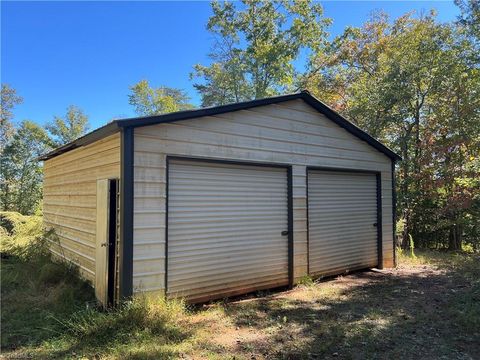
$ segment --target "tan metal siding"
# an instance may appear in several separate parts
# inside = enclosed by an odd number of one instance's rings
[[[321,171],[312,171],[308,171],[308,213],[309,235],[309,272],[313,275],[321,275],[332,274],[349,270],[378,266],[377,240],[377,228],[372,224],[377,223],[377,190],[375,174]]]
[[[297,280],[307,273],[306,166],[323,166],[380,171],[382,176],[383,236],[383,258],[385,267],[393,265],[391,189],[391,160],[367,144],[338,126],[301,100],[295,100],[275,105],[271,105],[168,124],[159,124],[135,129],[135,146],[134,253],[134,288],[138,291],[164,290],[165,266],[165,210],[166,198],[165,159],[167,154],[244,161],[291,164],[293,172],[294,248],[294,276]]]
[[[288,237],[280,235],[283,230],[288,230],[288,208],[287,169],[265,167],[212,163],[197,161],[173,160],[169,164],[168,237],[168,295],[197,299],[225,296],[234,293],[241,292],[244,288],[273,287],[288,284]]]
[[[64,256],[79,266],[82,274],[93,283],[95,278],[95,255],[97,206],[96,191],[97,179],[120,178],[120,137],[117,133],[106,138],[79,148],[45,161],[44,166],[43,212],[45,226],[54,228],[59,236],[60,244],[52,244],[52,251],[59,256]]]

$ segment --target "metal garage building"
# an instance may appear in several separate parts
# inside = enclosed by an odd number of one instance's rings
[[[394,265],[394,163],[400,157],[306,92],[222,106],[155,116],[114,121],[44,156],[44,216],[46,226],[55,228],[61,244],[52,244],[52,251],[78,264],[83,275],[93,282],[100,302],[113,302],[138,292],[159,292],[171,297],[181,296],[197,302],[244,293],[255,290],[291,285],[306,274],[316,276],[336,274],[369,267],[390,267]]]

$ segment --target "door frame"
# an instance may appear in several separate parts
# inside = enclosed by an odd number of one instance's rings
[[[167,296],[168,286],[168,227],[169,205],[169,170],[170,162],[175,160],[184,161],[195,161],[207,163],[225,164],[251,166],[265,167],[268,168],[282,168],[287,170],[287,229],[288,233],[287,237],[288,253],[288,276],[289,282],[288,287],[292,289],[294,282],[294,260],[293,251],[294,247],[293,226],[293,198],[292,175],[292,164],[271,163],[263,162],[228,159],[222,159],[202,157],[197,157],[173,155],[166,155],[166,176],[165,180],[166,186],[165,190],[166,198],[165,225],[165,275],[164,286],[165,296]]]
[[[344,173],[359,173],[375,175],[376,179],[376,193],[377,227],[377,268],[383,269],[383,246],[382,213],[382,196],[381,175],[381,171],[344,168],[319,166],[306,166],[306,189],[307,229],[307,272],[310,276],[310,248],[309,205],[309,171],[326,171]]]
[[[109,244],[108,248],[107,291],[107,300],[108,306],[114,306],[118,305],[120,296],[119,292],[117,292],[117,287],[119,284],[119,256],[118,256],[120,249],[120,180],[117,178],[109,178],[109,213],[108,222],[109,232],[108,231],[109,238],[108,240]]]
[[[119,226],[119,178],[105,178],[96,180],[96,201],[97,207],[96,230],[95,255],[95,294],[97,298],[104,307],[115,306],[118,301],[115,289],[118,279],[116,271],[118,266],[117,255],[119,242],[118,241],[120,235]],[[99,216],[99,204],[104,204],[106,209],[102,209],[102,215]],[[98,192],[102,189],[101,193]]]

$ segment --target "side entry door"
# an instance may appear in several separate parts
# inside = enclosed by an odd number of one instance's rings
[[[118,179],[101,179],[97,181],[97,191],[96,196],[97,200],[96,213],[96,241],[95,264],[95,293],[96,297],[103,306],[107,306],[116,304],[118,296],[117,276],[118,270],[117,251],[118,247],[119,211]]]

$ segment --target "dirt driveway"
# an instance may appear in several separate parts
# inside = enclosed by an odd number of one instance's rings
[[[480,295],[479,288],[480,262],[478,257],[459,258],[454,261],[423,261],[419,259],[390,270],[360,272],[300,287],[290,291],[241,300],[225,304],[215,304],[196,313],[190,320],[199,327],[197,336],[205,341],[201,351],[184,355],[196,357],[209,357],[221,354],[226,357],[249,358],[277,358],[394,359],[404,358],[415,359],[480,359]]]
[[[260,293],[239,299],[224,301],[187,309],[180,303],[156,299],[149,303],[134,301],[109,313],[93,309],[85,310],[71,304],[85,288],[72,286],[73,282],[52,285],[44,284],[28,267],[33,260],[26,262],[4,261],[2,277],[2,338],[8,351],[1,354],[6,358],[53,359],[290,359],[480,359],[480,257],[476,255],[419,252],[416,258],[402,257],[398,269],[379,271],[365,271],[315,282],[310,280],[290,291]]]

